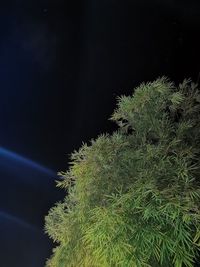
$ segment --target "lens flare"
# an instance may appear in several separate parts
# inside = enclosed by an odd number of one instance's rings
[[[27,167],[31,168],[48,175],[51,176],[55,176],[55,172],[33,161],[20,155],[16,153],[6,149],[2,147],[0,147],[0,158],[2,158],[14,161],[18,163],[18,164],[22,164],[27,166]]]
[[[20,218],[10,214],[10,213],[5,212],[0,210],[0,221],[5,220],[7,220],[20,226],[24,228],[26,228],[33,231],[39,231],[39,229],[37,229],[37,227],[27,222]]]

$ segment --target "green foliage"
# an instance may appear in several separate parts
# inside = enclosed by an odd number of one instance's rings
[[[151,83],[141,84],[134,92],[133,96],[122,96],[118,98],[117,108],[110,119],[119,124],[119,129],[111,135],[102,135],[88,145],[84,144],[80,149],[72,154],[69,170],[65,173],[60,173],[62,179],[58,181],[58,186],[66,190],[66,197],[63,202],[57,204],[51,209],[46,217],[45,230],[57,245],[47,263],[47,267],[174,267],[193,267],[200,247],[200,119],[200,96],[197,86],[187,79],[177,87],[164,76]]]

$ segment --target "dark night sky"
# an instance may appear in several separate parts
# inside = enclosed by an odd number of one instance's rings
[[[52,205],[63,197],[63,192],[55,188],[56,172],[67,169],[68,156],[74,149],[78,149],[83,141],[88,141],[103,132],[110,132],[116,128],[108,119],[114,109],[117,95],[132,93],[135,86],[144,81],[151,81],[162,75],[166,75],[177,83],[181,81],[186,77],[197,81],[200,70],[200,1],[151,0],[100,0],[75,1],[59,0],[21,1],[10,1],[0,7],[0,121],[1,125],[0,138],[0,177],[1,181],[0,204],[0,267],[42,267],[52,248],[52,244],[43,233],[44,216]]]

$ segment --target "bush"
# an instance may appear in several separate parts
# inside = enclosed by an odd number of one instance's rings
[[[110,119],[118,123],[119,129],[111,135],[107,134],[99,136],[88,145],[84,144],[79,151],[72,154],[69,171],[60,174],[62,179],[57,182],[58,186],[66,189],[66,197],[63,202],[57,204],[50,210],[46,220],[45,228],[47,233],[57,244],[52,256],[47,263],[47,267],[162,267],[179,267],[183,266],[190,267],[194,266],[200,245],[200,119],[200,96],[197,86],[189,80],[185,80],[177,87],[164,76],[151,83],[144,83],[135,89],[133,96],[122,96],[118,98],[117,108]]]

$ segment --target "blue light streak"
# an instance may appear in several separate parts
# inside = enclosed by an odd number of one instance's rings
[[[20,218],[15,216],[3,211],[0,211],[0,220],[3,221],[1,220],[6,220],[11,221],[11,222],[16,224],[24,228],[26,228],[33,231],[39,231],[39,229],[37,229],[37,227],[25,221]]]
[[[2,147],[0,147],[0,157],[9,159],[21,164],[25,165],[30,168],[34,169],[42,173],[46,174],[50,176],[55,177],[55,172],[35,162],[30,159],[24,157],[16,153],[6,149]],[[12,169],[12,166],[11,167]]]

